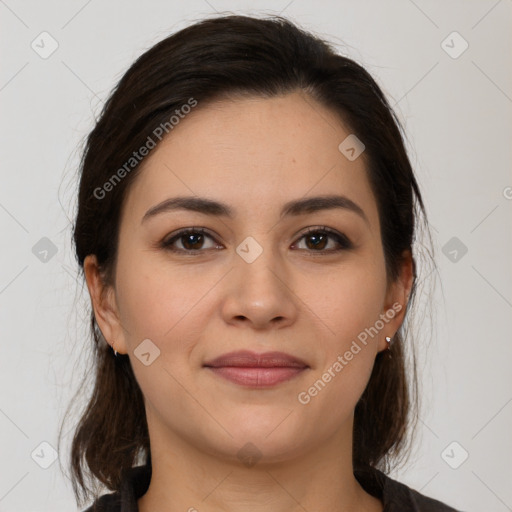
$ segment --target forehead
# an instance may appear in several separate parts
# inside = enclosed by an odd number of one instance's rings
[[[336,114],[302,93],[293,93],[285,96],[266,98],[255,97],[219,101],[203,106],[199,103],[196,109],[182,119],[142,163],[140,171],[125,200],[131,206],[126,210],[135,212],[141,217],[148,208],[172,196],[185,195],[196,195],[219,200],[230,205],[235,213],[257,215],[280,211],[284,202],[310,195],[343,194],[359,204],[364,210],[372,224],[378,223],[376,206],[367,176],[365,154],[351,161],[340,151],[339,146],[352,132]]]

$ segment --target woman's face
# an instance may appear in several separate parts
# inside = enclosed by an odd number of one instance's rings
[[[127,194],[122,212],[114,285],[106,304],[95,302],[95,312],[102,332],[119,353],[127,353],[144,396],[151,439],[181,440],[212,454],[235,458],[249,441],[269,460],[283,460],[309,451],[336,434],[351,436],[353,410],[369,379],[377,352],[388,347],[384,336],[393,336],[402,322],[407,291],[398,283],[388,288],[377,207],[366,173],[364,152],[355,160],[349,148],[342,153],[338,146],[351,134],[332,112],[300,93],[269,99],[251,98],[196,107],[145,159],[142,170]],[[302,360],[308,366],[287,380],[259,387],[250,380],[244,384],[230,381],[204,364],[226,353],[239,350],[284,352]],[[230,217],[216,207],[201,212],[185,208],[156,207],[177,196],[214,201],[230,211]],[[327,208],[319,201],[301,209],[300,204],[314,197],[339,197],[340,206]],[[203,233],[175,236],[184,228],[204,229]],[[257,380],[257,370],[245,370],[246,375]],[[299,205],[287,212],[285,205],[295,202]],[[277,375],[279,370],[267,370],[266,375]],[[87,273],[90,290],[94,282]]]

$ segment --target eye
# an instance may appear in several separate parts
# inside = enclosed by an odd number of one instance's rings
[[[313,252],[326,252],[328,253],[351,249],[353,246],[349,239],[344,235],[324,226],[320,227],[314,227],[308,228],[306,232],[301,236],[299,240],[306,239],[306,250],[310,249]],[[324,250],[328,244],[327,241],[332,238],[338,244],[338,248]],[[308,240],[311,241],[309,244]]]
[[[306,250],[313,252],[323,252],[330,253],[353,248],[352,244],[346,236],[332,229],[323,226],[321,227],[310,227],[298,240],[306,239]],[[203,228],[185,228],[180,230],[165,240],[161,244],[162,248],[170,251],[193,254],[201,251],[204,247],[205,239],[216,240]],[[329,239],[334,240],[338,245],[338,249],[336,247],[324,250],[328,244]],[[218,248],[222,247],[215,244],[207,249]],[[176,242],[180,243],[181,247],[176,247]],[[292,247],[296,247],[295,243]]]
[[[204,228],[193,228],[180,229],[173,237],[167,239],[162,242],[162,247],[168,250],[176,252],[187,252],[191,253],[202,250],[205,238],[208,238],[214,240],[212,236],[208,234]],[[182,248],[177,248],[173,246],[177,241],[181,243]]]

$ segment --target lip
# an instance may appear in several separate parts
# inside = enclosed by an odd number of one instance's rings
[[[308,366],[304,361],[292,355],[281,352],[273,352],[257,353],[246,350],[241,350],[224,354],[210,361],[204,363],[204,366],[211,367],[227,367],[266,368],[285,367],[298,368],[307,368]]]
[[[254,388],[272,387],[279,383],[287,381],[293,378],[309,368],[305,362],[298,358],[282,352],[268,352],[260,354],[245,350],[225,354],[204,364],[204,366],[219,376],[237,384]]]

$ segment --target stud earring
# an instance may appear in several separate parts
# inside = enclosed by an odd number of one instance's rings
[[[387,343],[388,343],[387,351],[388,350],[390,350],[392,338],[388,336],[385,337]]]

